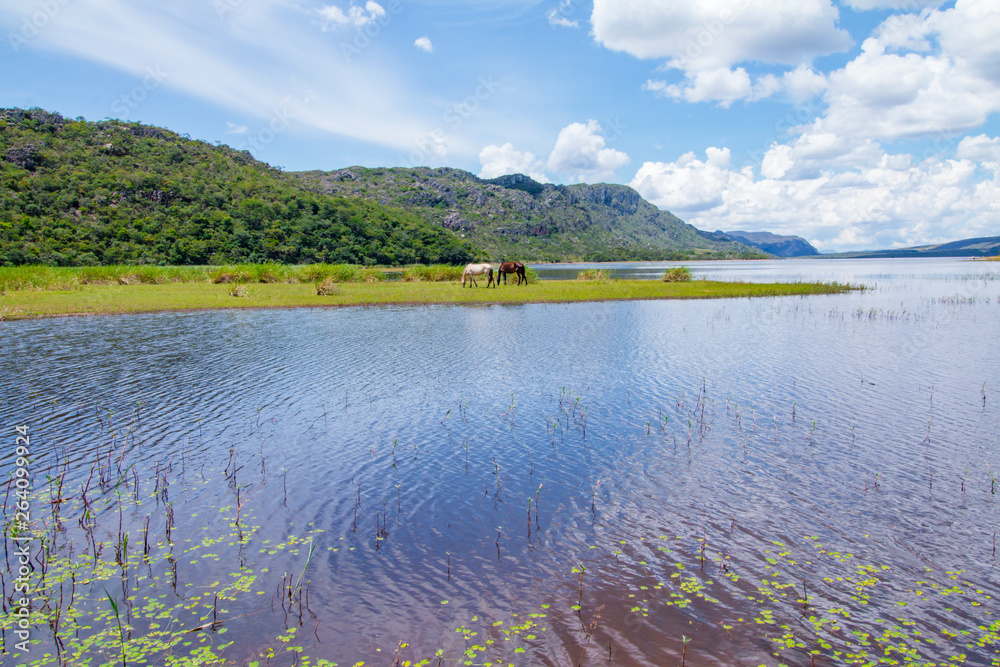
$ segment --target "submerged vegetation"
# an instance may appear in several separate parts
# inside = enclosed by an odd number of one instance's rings
[[[138,461],[143,406],[137,405],[130,415],[98,414],[101,433],[122,435],[74,460],[36,456],[27,427],[18,441],[24,465],[47,461],[33,485],[6,479],[3,537],[18,550],[7,550],[1,573],[5,613],[0,622],[0,654],[21,657],[31,667],[161,664],[171,667],[283,664],[325,666],[366,664],[341,647],[324,645],[318,632],[325,622],[322,604],[311,601],[322,553],[347,559],[376,557],[388,533],[388,498],[375,500],[375,530],[368,542],[344,539],[370,530],[356,523],[341,537],[313,525],[290,526],[280,541],[266,539],[255,517],[258,494],[270,484],[288,503],[288,480],[269,463],[262,441],[259,452],[243,453],[233,446],[226,461],[209,467],[186,450],[156,461]],[[836,550],[814,535],[773,537],[755,554],[736,558],[725,543],[739,534],[735,518],[725,528],[670,535],[643,529],[629,540],[591,544],[549,601],[498,616],[472,615],[454,629],[451,639],[439,645],[412,644],[407,636],[386,637],[394,648],[392,666],[457,664],[507,667],[546,655],[551,633],[577,659],[613,662],[620,641],[640,637],[647,627],[675,626],[671,647],[660,647],[685,662],[688,652],[703,650],[705,633],[772,655],[775,665],[833,664],[842,665],[918,664],[927,667],[967,664],[1000,665],[1000,624],[992,595],[960,570],[906,573],[866,555]],[[585,439],[589,405],[563,387],[552,434],[578,428]],[[713,428],[715,409],[702,389],[693,405],[677,402],[691,432],[703,435]],[[527,540],[539,525],[541,484],[527,503]],[[223,499],[207,513],[191,499],[204,489],[222,490]],[[865,535],[854,538],[856,549],[878,551],[878,542]],[[726,416],[741,427],[741,406],[727,401]],[[498,496],[504,487],[495,455],[491,464]],[[719,606],[728,610],[716,627],[706,621]],[[503,559],[500,538],[513,539],[501,529],[495,541],[498,561]],[[593,521],[600,521],[596,493],[590,497]],[[615,628],[614,641],[603,630],[608,623]],[[15,584],[31,596],[15,595]],[[398,465],[393,441],[392,468]]]

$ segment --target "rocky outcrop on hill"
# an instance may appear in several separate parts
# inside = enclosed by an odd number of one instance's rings
[[[765,256],[746,245],[726,237],[704,233],[644,200],[634,189],[617,183],[558,185],[538,182],[521,173],[483,180],[471,173],[457,169],[352,167],[331,172],[302,172],[294,175],[308,188],[320,193],[367,198],[386,205],[403,207],[464,236],[487,250],[492,258],[514,257],[553,261],[573,259],[618,260],[708,258]]]

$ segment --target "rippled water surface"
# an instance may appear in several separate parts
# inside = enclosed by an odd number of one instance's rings
[[[15,424],[30,427],[36,489],[63,470],[67,500],[89,495],[105,535],[126,532],[138,557],[143,539],[168,545],[174,557],[127,575],[126,590],[195,604],[203,588],[246,567],[258,578],[217,615],[227,623],[199,633],[237,665],[275,655],[271,664],[291,664],[298,654],[345,664],[387,665],[426,659],[444,664],[621,665],[843,664],[880,658],[989,665],[998,658],[989,628],[997,619],[997,474],[1000,464],[1000,264],[949,260],[819,260],[694,264],[695,276],[737,280],[836,280],[870,286],[866,292],[801,298],[466,307],[405,307],[167,314],[0,323],[0,424],[4,430],[0,464],[12,471]],[[56,545],[92,562],[84,526],[72,516]],[[105,593],[79,584],[77,604],[96,613],[108,609]],[[308,592],[303,604],[285,604],[280,585],[287,574]],[[53,648],[51,628],[35,628],[34,658]],[[93,481],[96,468],[129,480],[118,487]],[[143,503],[121,514],[114,498],[123,491]],[[244,542],[204,540],[247,531]],[[93,648],[96,661],[117,659],[112,650]],[[194,617],[174,619],[179,628],[203,624]]]

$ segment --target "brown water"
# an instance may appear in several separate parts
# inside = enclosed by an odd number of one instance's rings
[[[64,468],[66,495],[79,497],[98,458],[115,471],[134,463],[130,486],[89,489],[105,537],[120,530],[116,491],[144,502],[122,512],[122,529],[138,547],[149,516],[149,540],[166,543],[167,502],[173,513],[171,561],[157,560],[127,575],[119,597],[134,596],[133,639],[150,629],[142,601],[161,598],[174,606],[177,629],[200,626],[199,596],[243,567],[258,578],[217,616],[234,620],[196,634],[234,664],[254,661],[293,664],[295,653],[348,665],[443,659],[442,664],[650,665],[873,664],[880,658],[936,663],[997,664],[989,627],[996,619],[998,507],[994,475],[1000,468],[1000,266],[947,261],[845,262],[709,264],[736,279],[835,279],[872,284],[876,289],[846,295],[755,300],[573,304],[506,307],[400,307],[297,311],[240,311],[0,323],[0,424],[7,435],[0,466],[13,470],[14,424],[31,427],[35,487]],[[77,503],[67,502],[57,548],[93,564]],[[78,584],[76,605],[113,623],[104,589]],[[281,578],[304,570],[308,600],[283,606]],[[37,627],[31,660],[54,647],[52,628]],[[247,542],[210,539],[230,535],[238,501]],[[85,652],[96,664],[122,658],[106,646]],[[296,627],[294,642],[277,638]]]

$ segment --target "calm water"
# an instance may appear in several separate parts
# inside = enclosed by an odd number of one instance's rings
[[[13,425],[30,425],[37,487],[59,459],[68,463],[65,487],[78,497],[97,458],[134,465],[143,505],[123,513],[134,546],[149,515],[150,540],[165,541],[165,504],[151,497],[168,478],[176,565],[158,561],[129,585],[173,601],[197,601],[201,588],[246,567],[259,577],[250,592],[225,606],[226,632],[210,636],[236,664],[258,659],[269,646],[279,652],[271,664],[292,664],[278,635],[295,626],[304,654],[345,664],[388,665],[399,659],[454,662],[471,646],[475,664],[640,665],[690,665],[787,664],[846,664],[845,651],[879,657],[894,643],[931,662],[965,653],[967,664],[991,665],[995,647],[976,643],[996,618],[998,505],[994,475],[1000,468],[1000,264],[949,260],[821,260],[689,264],[696,276],[738,280],[839,280],[873,287],[847,295],[779,299],[464,307],[409,307],[169,314],[0,323],[0,423],[10,444],[0,451],[0,466],[13,469]],[[309,549],[287,547],[292,537],[312,539],[317,548],[306,570],[308,608],[285,613],[277,591],[285,574],[300,576]],[[237,501],[245,524],[259,527],[246,544],[200,544],[209,535],[228,535]],[[74,515],[59,543],[91,558]],[[108,610],[105,593],[75,590],[94,613]],[[118,508],[110,501],[99,520],[107,535],[117,530]],[[33,658],[51,648],[51,630],[37,628]],[[633,265],[656,276],[669,265]],[[514,633],[533,613],[537,628]],[[193,617],[176,619],[180,628],[201,624]]]

